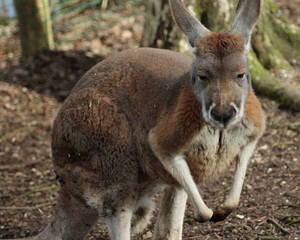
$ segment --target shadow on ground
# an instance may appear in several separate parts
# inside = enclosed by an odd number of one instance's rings
[[[55,97],[58,101],[62,102],[69,94],[73,87],[85,72],[97,63],[104,59],[104,58],[90,52],[78,51],[53,51],[45,49],[34,56],[27,59],[21,59],[20,63],[16,66],[11,65],[4,69],[0,77],[1,80],[10,84],[19,85],[35,91],[41,94],[44,94]]]

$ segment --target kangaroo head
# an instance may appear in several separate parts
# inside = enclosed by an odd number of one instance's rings
[[[204,120],[209,124],[221,128],[226,128],[231,126],[241,120],[244,114],[244,106],[251,84],[251,79],[247,65],[246,54],[250,47],[250,40],[253,27],[258,18],[260,10],[260,0],[240,0],[237,7],[237,12],[232,29],[228,33],[222,32],[217,34],[211,32],[207,29],[193,16],[188,12],[179,0],[170,0],[170,4],[174,18],[180,29],[185,33],[194,52],[195,57],[193,63],[191,73],[191,85],[195,95],[202,105],[202,113]]]

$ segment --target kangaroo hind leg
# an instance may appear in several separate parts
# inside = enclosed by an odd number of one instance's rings
[[[183,189],[170,186],[166,187],[163,199],[162,200],[160,208],[160,211],[155,228],[153,239],[156,240],[182,240],[182,234],[183,222],[186,204],[187,198],[187,194]]]
[[[123,203],[117,207],[112,215],[105,218],[105,222],[107,226],[110,237],[113,240],[130,240],[130,236],[131,220],[133,213],[133,212],[135,201],[131,201],[127,200],[124,205]]]
[[[144,229],[146,228],[150,221],[153,212],[155,208],[155,204],[152,198],[161,188],[161,186],[154,184],[155,185],[150,185],[147,187],[142,191],[141,192],[138,200],[134,210],[132,219],[131,236],[133,237],[143,232]]]
[[[80,240],[85,239],[86,235],[90,232],[91,228],[97,223],[98,218],[98,214],[97,210],[92,208],[87,205],[84,199],[80,196],[70,193],[65,187],[61,187],[60,193],[53,221],[49,224],[47,228],[37,236],[32,239],[37,240],[62,240],[60,239],[69,240]]]

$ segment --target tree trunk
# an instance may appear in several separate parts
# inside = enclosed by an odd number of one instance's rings
[[[171,13],[169,6],[168,0],[149,0],[145,1],[146,9],[145,22],[144,29],[145,29],[141,43],[141,47],[154,47],[170,49],[174,49],[179,44],[178,42],[180,34],[177,28],[174,27],[174,25]]]
[[[6,2],[5,0],[1,0],[0,9],[0,17],[8,17],[7,11]]]
[[[263,6],[261,16],[253,35],[252,40],[253,50],[248,54],[249,68],[252,76],[254,88],[258,93],[278,101],[282,106],[296,111],[300,111],[300,85],[292,88],[269,73],[267,70],[273,69],[277,70],[282,69],[286,71],[292,71],[291,63],[299,61],[300,51],[300,33],[299,28],[292,23],[283,15],[278,7],[270,0],[263,0]],[[180,33],[172,20],[167,0],[150,0],[146,6],[145,28],[143,38],[141,45],[144,46],[167,48],[182,52],[187,52],[187,42]],[[235,9],[237,1],[231,0],[184,0],[185,6],[195,14],[208,29],[215,32],[230,30],[235,14]]]
[[[296,112],[300,112],[300,87],[299,83],[295,88],[290,87],[284,82],[270,74],[262,64],[253,50],[249,54],[248,59],[249,69],[252,76],[252,82],[253,86],[258,94],[275,100],[279,102],[282,107],[289,109]]]
[[[27,57],[34,54],[42,48],[50,48],[50,49],[54,47],[52,28],[49,5],[48,4],[48,0],[14,0],[15,7],[18,17],[18,22],[20,30],[20,34],[22,49],[22,55]]]
[[[290,21],[284,16],[279,8],[270,0],[264,0],[264,12],[261,17],[258,27],[253,39],[253,48],[263,66],[268,69],[291,69],[290,63],[295,60],[300,60],[300,32],[298,27]]]

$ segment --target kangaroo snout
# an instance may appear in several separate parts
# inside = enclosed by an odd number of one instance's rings
[[[225,106],[216,106],[216,104],[214,104],[210,107],[209,116],[213,123],[219,127],[226,128],[234,122],[238,115],[238,110],[234,103],[230,103],[232,104],[228,104]]]

